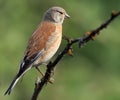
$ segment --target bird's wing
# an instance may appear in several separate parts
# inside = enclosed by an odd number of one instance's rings
[[[28,43],[25,53],[25,55],[21,63],[20,70],[25,70],[29,67],[42,55],[43,55],[44,52],[46,48],[45,49],[46,45],[46,41],[47,42],[50,35],[54,32],[55,32],[56,27],[55,26],[54,24],[47,22],[42,22],[38,28],[32,35]]]

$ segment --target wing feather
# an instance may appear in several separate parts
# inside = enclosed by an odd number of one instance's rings
[[[44,51],[46,47],[46,44],[50,35],[54,32],[55,32],[56,27],[55,26],[54,24],[47,22],[42,22],[41,24],[35,32],[34,32],[29,40],[25,53],[25,54],[20,66],[20,70],[25,70],[30,66],[42,55],[43,55]]]

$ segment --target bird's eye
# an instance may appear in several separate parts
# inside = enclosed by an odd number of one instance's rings
[[[57,10],[57,12],[60,12],[58,13],[63,14],[63,12]]]
[[[64,13],[59,11],[60,14],[62,14]]]

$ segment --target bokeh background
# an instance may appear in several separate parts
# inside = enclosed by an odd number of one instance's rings
[[[112,10],[120,10],[120,0],[77,0],[56,0],[58,1],[52,0],[0,0],[0,100],[30,100],[32,93],[33,93],[35,80],[37,76],[41,77],[40,75],[34,68],[31,70],[21,79],[12,92],[11,96],[5,96],[3,95],[6,90],[17,72],[22,57],[28,40],[32,33],[36,28],[40,22],[43,14],[49,7],[56,6],[60,6],[64,8],[68,13],[72,17],[68,20],[65,20],[63,27],[63,34],[68,36],[74,38],[82,36],[86,32],[96,28],[107,19],[108,19]],[[57,66],[54,77],[55,81],[53,85],[49,84],[45,86],[41,93],[39,97],[40,100],[100,100],[120,100],[120,17],[118,17],[104,30],[101,33],[96,39],[95,41],[87,43],[82,49],[78,49],[78,43],[73,46],[74,55],[75,56],[71,57],[67,55],[61,60]],[[64,39],[58,52],[62,50],[67,42]],[[45,71],[45,67],[41,66],[43,71]]]

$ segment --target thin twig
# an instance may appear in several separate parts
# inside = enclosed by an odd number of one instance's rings
[[[53,62],[49,62],[47,66],[47,69],[45,75],[41,80],[42,81],[37,81],[37,84],[35,84],[35,87],[33,95],[31,100],[37,100],[38,96],[40,93],[44,85],[48,83],[47,82],[51,79],[50,78],[54,69],[58,63],[62,58],[66,53],[67,55],[68,50],[71,49],[71,46],[76,43],[79,43],[80,48],[81,47],[86,43],[89,41],[94,39],[95,36],[96,38],[96,34],[97,36],[100,32],[101,31],[107,27],[112,21],[120,15],[120,12],[113,11],[111,14],[110,18],[97,28],[96,29],[86,33],[88,34],[86,35],[81,38],[74,39],[70,39],[70,41],[67,39],[68,42],[64,49],[60,53]]]

